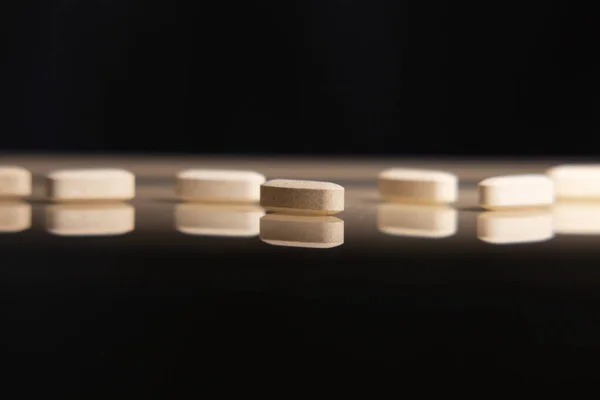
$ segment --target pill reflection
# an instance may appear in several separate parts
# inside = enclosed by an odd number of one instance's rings
[[[396,204],[388,203],[379,205],[377,211],[377,227],[380,232],[388,235],[427,238],[442,238],[451,236],[455,234],[457,230],[458,220],[458,214],[456,210],[449,206]]]
[[[555,204],[552,210],[554,218],[554,230],[556,234],[581,235],[600,235],[600,202],[590,201],[591,202],[573,201],[562,201]]]
[[[57,204],[46,207],[46,228],[49,233],[62,236],[106,236],[121,235],[133,231],[135,224],[135,210],[133,206],[125,203],[118,203],[114,204]]]
[[[344,221],[336,217],[330,216],[308,216],[296,215],[268,214],[261,218],[260,223],[260,239],[264,242],[272,245],[292,247],[317,248],[332,248],[342,245],[344,241]]]
[[[554,235],[553,222],[553,216],[550,210],[536,210],[524,211],[500,211],[484,212],[478,216],[477,227],[477,234],[479,239],[485,242],[495,244],[514,244],[539,242],[551,239]]]
[[[0,233],[17,233],[28,229],[31,227],[32,215],[32,209],[30,204],[23,202],[0,202]]]
[[[265,213],[261,207],[249,205],[227,205],[183,203],[175,206],[174,216],[175,220],[175,227],[179,232],[192,235],[235,237],[254,237],[259,235],[260,227],[260,219]]]

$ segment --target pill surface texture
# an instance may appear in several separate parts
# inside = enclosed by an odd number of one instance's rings
[[[477,227],[477,236],[482,241],[494,244],[513,244],[539,242],[548,240],[554,237],[553,214],[548,210],[535,210],[531,211],[523,210],[518,211],[495,211],[482,213],[478,216]]]
[[[402,236],[426,238],[440,238],[452,236],[456,233],[458,222],[458,214],[456,210],[449,206],[421,205],[390,203],[378,205],[377,216],[377,226],[379,231],[385,234],[397,236]]]
[[[329,215],[336,214],[344,210],[344,200],[345,192],[343,186],[328,182],[295,180],[276,179],[267,182],[261,185],[260,196],[260,205],[268,211],[274,212],[303,214],[324,215]]]
[[[30,196],[32,189],[32,175],[27,169],[15,166],[0,166],[0,199],[5,198],[20,198]]]
[[[447,172],[439,171],[417,169],[399,168],[391,168],[380,172],[378,178],[378,189],[381,197],[384,201],[408,203],[443,204],[452,203],[457,200],[458,192],[458,179],[456,175]]]
[[[259,201],[260,197],[260,185],[266,181],[265,176],[259,173],[252,171],[220,170],[192,169],[181,171],[176,175],[176,185],[175,189],[177,198],[184,201],[209,202],[250,203],[255,203]]]
[[[555,193],[557,198],[562,199],[595,199],[600,200],[600,165],[564,165],[555,167],[548,170],[547,174],[553,181],[555,185]]]
[[[479,205],[483,208],[491,210],[513,209],[537,207],[547,207],[554,203],[555,198],[554,193],[554,185],[551,179],[544,175],[519,175],[494,177],[482,180],[478,185]]]
[[[46,183],[47,196],[50,200],[58,202],[81,201],[119,201],[132,199],[135,195],[135,177],[131,172],[119,169],[74,169],[72,170],[61,170],[52,172],[47,176]]]
[[[340,246],[344,241],[344,223],[341,219],[331,216],[283,215],[285,214],[268,214],[261,218],[260,223],[260,239],[266,243],[279,246],[313,248],[330,248]]]
[[[263,209],[257,206],[251,205],[230,205],[208,204],[183,203],[175,206],[175,222],[176,228],[179,232],[192,235],[235,237],[254,237],[259,235],[260,225],[260,219],[265,213]]]
[[[135,211],[133,206],[125,203],[116,203],[112,204],[57,204],[46,207],[46,228],[49,233],[62,236],[106,236],[121,235],[130,232],[134,229],[135,221]]]
[[[554,218],[554,228],[556,234],[575,235],[600,235],[600,201],[559,201],[554,205],[552,210]]]
[[[0,202],[0,233],[14,233],[23,231],[29,229],[31,226],[32,216],[31,218],[32,209],[30,204],[23,202]]]

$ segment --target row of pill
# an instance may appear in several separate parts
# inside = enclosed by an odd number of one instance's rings
[[[235,203],[252,203],[260,201],[260,205],[268,211],[276,212],[330,215],[344,211],[344,188],[336,183],[280,179],[267,181],[264,175],[251,171],[234,171],[191,169],[179,172],[176,176],[175,192],[178,199],[185,201]],[[546,174],[517,175],[486,178],[479,183],[479,206],[491,210],[547,206],[553,204],[556,198],[570,198],[587,199],[600,198],[600,166],[590,165],[565,165],[550,169]],[[116,169],[80,169],[55,171],[46,176],[46,197],[52,201],[63,202],[70,201],[131,200],[135,195],[135,176],[128,171]],[[381,172],[379,176],[378,189],[383,200],[402,203],[447,204],[455,202],[458,197],[458,176],[447,172],[427,170],[393,168]],[[25,197],[31,194],[31,172],[19,167],[0,167],[0,197]]]
[[[179,203],[174,206],[173,219],[176,231],[190,235],[230,237],[251,237],[258,236],[267,243],[287,246],[328,248],[340,245],[344,240],[344,221],[334,216],[315,216],[268,214],[260,207],[253,205],[227,205],[192,203]],[[574,235],[600,235],[600,202],[575,202],[563,201],[555,204],[550,209],[482,212],[477,216],[477,237],[484,242],[499,244],[512,244],[544,241],[553,238],[555,234]],[[68,204],[49,204],[45,209],[45,225],[48,232],[61,236],[111,236],[127,234],[135,229],[135,208],[126,203]],[[395,203],[382,203],[377,206],[377,228],[379,232],[393,236],[438,239],[451,237],[458,232],[458,211],[450,206],[438,206]],[[0,202],[0,233],[16,233],[30,229],[32,221],[32,209],[30,204],[23,202]]]
[[[550,206],[557,199],[600,199],[600,165],[562,165],[551,168],[544,174],[510,175],[486,178],[478,183],[479,207],[490,210],[496,210]],[[457,201],[459,184],[458,177],[449,172],[393,168],[381,172],[379,176],[379,191],[383,199],[387,201],[411,203],[436,204],[450,204]]]

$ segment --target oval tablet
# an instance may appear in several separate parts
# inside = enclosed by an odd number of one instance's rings
[[[551,211],[540,210],[529,211],[523,210],[520,211],[506,211],[486,212],[482,213],[478,216],[477,227],[477,236],[482,241],[494,244],[512,244],[540,242],[554,238],[553,221],[553,217]]]
[[[426,238],[442,238],[451,236],[455,234],[457,230],[458,220],[458,213],[454,208],[447,206],[437,206],[433,205],[429,206],[420,205],[387,203],[378,205],[377,218],[377,226],[379,231],[385,234],[396,236],[402,236]]]
[[[265,213],[263,209],[259,207],[251,205],[228,205],[183,203],[175,206],[175,226],[178,231],[186,234],[195,235],[236,237],[253,237],[259,235],[260,227],[260,219]]]
[[[260,186],[260,205],[268,211],[286,213],[292,213],[322,215],[327,215],[336,214],[344,210],[344,200],[345,192],[343,186],[328,182],[295,180],[276,179],[267,182]]]
[[[580,201],[562,201],[555,204],[552,210],[554,218],[554,229],[556,234],[583,235],[600,235],[600,202]]]
[[[554,203],[555,198],[554,193],[554,185],[551,179],[544,175],[520,175],[493,177],[485,179],[478,184],[479,203],[482,208],[493,210],[500,209],[511,209],[549,206]]]
[[[386,201],[409,203],[442,204],[451,203],[457,201],[458,191],[458,177],[448,172],[418,169],[396,168],[391,168],[380,172],[378,178],[378,188],[381,198]]]
[[[16,166],[0,166],[0,198],[20,198],[30,196],[32,191],[32,175],[27,169]]]
[[[48,206],[46,210],[46,225],[47,231],[53,234],[63,236],[106,236],[121,235],[133,231],[135,223],[135,211],[133,206],[123,203],[116,203],[114,204],[59,204]]]
[[[116,201],[129,200],[134,198],[135,194],[135,177],[131,172],[119,169],[74,169],[70,170],[61,170],[52,172],[47,176],[46,183],[47,196],[50,200],[58,202],[79,201]]]
[[[0,202],[0,233],[14,233],[23,231],[28,229],[31,227],[32,217],[32,209],[30,204],[23,202]]]
[[[557,198],[566,199],[600,199],[600,165],[589,164],[591,165],[564,165],[555,167],[548,170],[547,174],[553,181],[555,185],[555,193]]]
[[[260,239],[265,242],[272,245],[292,247],[317,248],[330,248],[340,246],[344,241],[344,223],[341,219],[331,216],[312,216],[296,215],[268,214],[261,218],[260,223]]]
[[[187,201],[212,202],[251,203],[258,202],[260,198],[260,186],[266,179],[264,175],[251,171],[221,170],[191,169],[179,172],[176,176],[176,196],[181,200]]]

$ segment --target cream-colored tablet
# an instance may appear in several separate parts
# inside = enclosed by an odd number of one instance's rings
[[[178,231],[186,234],[195,235],[236,237],[253,237],[259,235],[260,227],[260,219],[265,213],[263,209],[257,206],[251,205],[229,205],[182,203],[175,206],[175,226]]]
[[[30,204],[23,202],[0,202],[0,233],[14,233],[23,231],[28,229],[31,227],[32,217],[31,218],[32,209]]]
[[[55,235],[68,236],[112,236],[125,234],[134,230],[135,220],[135,211],[133,206],[125,203],[114,203],[112,204],[57,204],[48,206],[46,210],[46,225],[47,231]]]
[[[458,179],[456,175],[447,172],[430,170],[399,168],[390,168],[379,173],[378,182],[378,188],[381,198],[385,201],[407,203],[442,204],[452,203],[457,200],[458,192]]]
[[[133,199],[135,195],[135,177],[131,172],[119,169],[73,169],[71,170],[61,170],[52,172],[47,176],[46,183],[47,196],[50,200],[58,202],[81,201],[120,201]]]
[[[296,180],[277,179],[266,182],[261,186],[260,205],[268,211],[282,213],[306,214],[319,215],[329,215],[336,214],[344,210],[344,200],[345,192],[343,187],[333,183],[327,182]]]
[[[559,201],[553,206],[552,210],[554,217],[555,234],[582,235],[600,235],[600,201],[596,202],[590,201]]]
[[[176,196],[181,200],[185,201],[208,202],[249,203],[255,203],[259,201],[260,197],[260,185],[266,181],[265,176],[259,173],[251,171],[221,170],[193,169],[181,171],[176,175]]]
[[[477,227],[477,235],[480,240],[494,244],[513,244],[539,242],[548,240],[554,237],[553,216],[550,210],[520,210],[518,211],[504,211],[486,212],[482,213],[478,216]]]
[[[27,169],[15,166],[0,166],[0,198],[20,198],[30,196],[32,191],[32,175]]]
[[[600,200],[600,165],[588,164],[590,165],[563,165],[552,168],[547,171],[547,175],[554,181],[555,187],[555,194],[558,199],[595,199]]]
[[[377,226],[379,231],[385,234],[397,236],[403,236],[425,238],[442,238],[451,236],[456,233],[458,224],[458,214],[456,210],[449,206],[403,204],[387,203],[378,205],[377,216]]]
[[[482,208],[493,210],[529,208],[536,207],[547,207],[554,203],[555,199],[554,192],[554,185],[551,179],[544,175],[532,175],[523,175],[503,176],[488,178],[481,181],[478,186],[479,203]]]
[[[285,214],[268,214],[261,218],[260,223],[260,239],[265,242],[272,245],[292,247],[317,248],[330,248],[340,246],[344,241],[344,223],[341,219],[331,216],[283,215]]]

